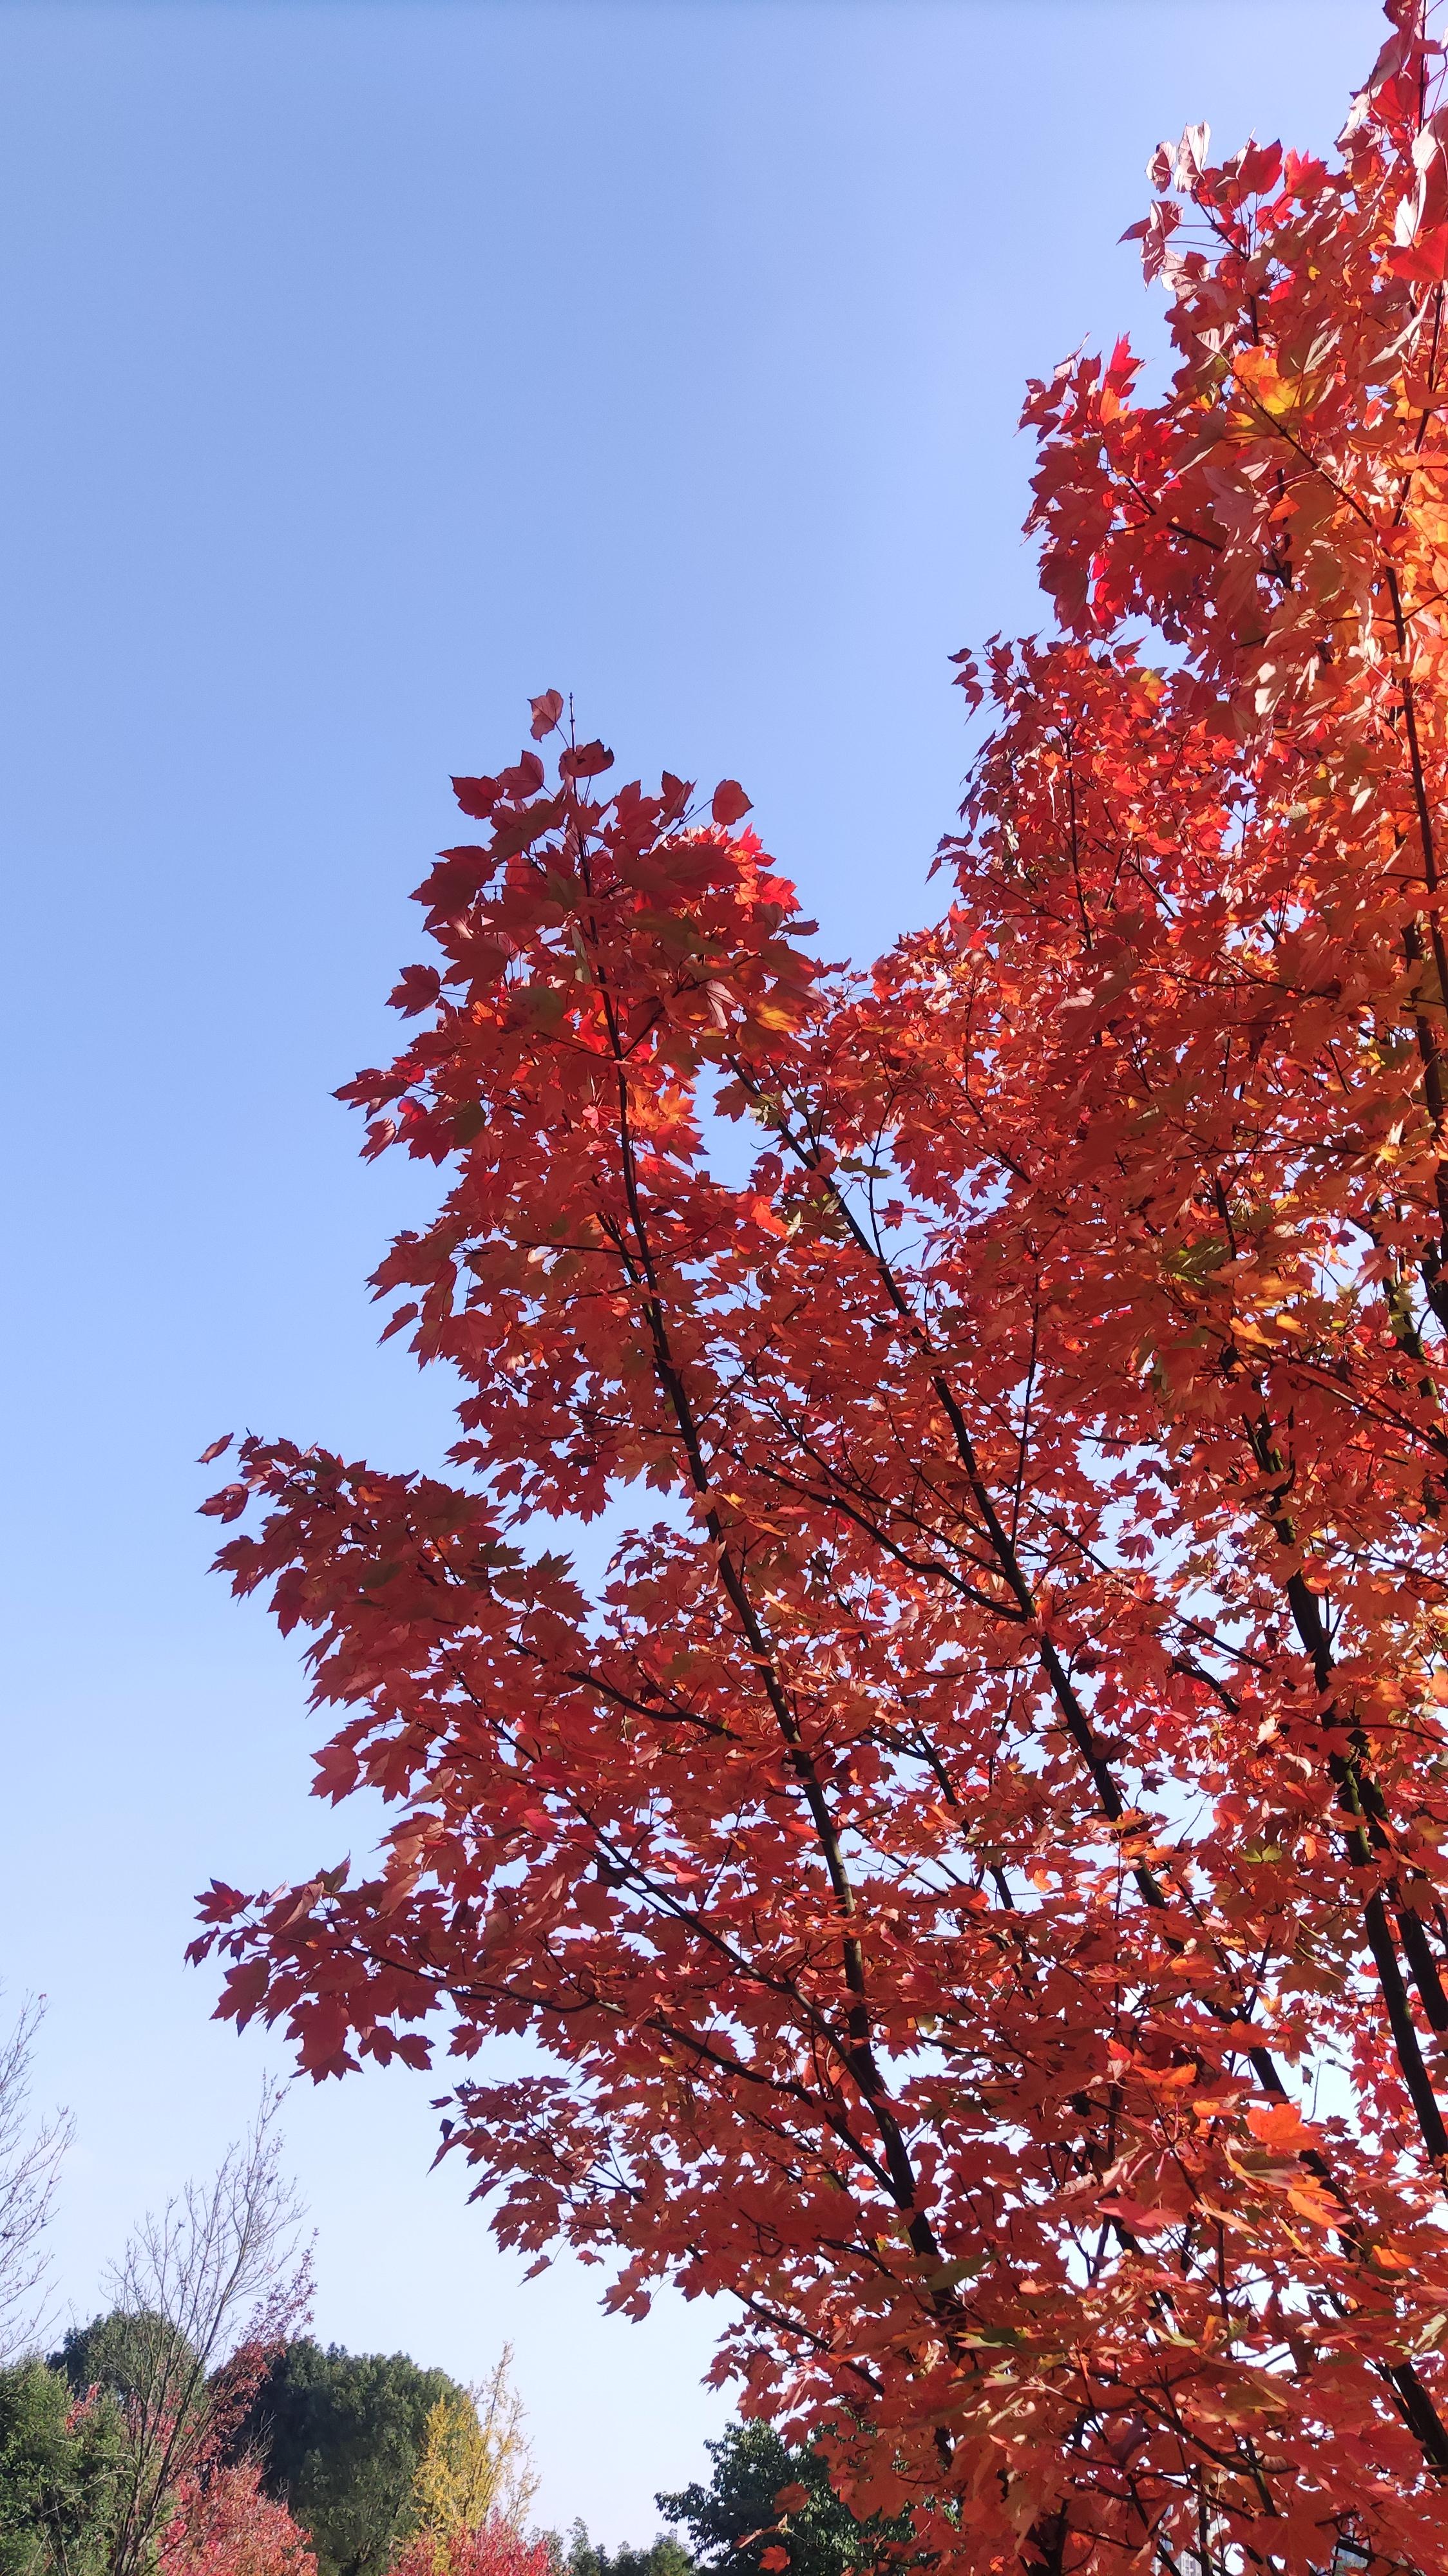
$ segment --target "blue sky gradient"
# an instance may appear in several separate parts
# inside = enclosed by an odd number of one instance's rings
[[[434,1461],[447,1441],[447,1393],[376,1333],[363,1282],[391,1230],[427,1204],[436,1176],[362,1166],[332,1088],[394,1039],[383,996],[420,943],[406,897],[454,826],[447,776],[516,756],[531,691],[563,686],[631,774],[738,775],[834,955],[867,955],[927,911],[927,861],[957,802],[964,747],[948,652],[1041,616],[1020,529],[1029,457],[1014,431],[1024,377],[1121,328],[1159,350],[1161,309],[1117,235],[1143,209],[1151,146],[1204,115],[1227,146],[1255,132],[1323,148],[1381,40],[1369,0],[510,0],[86,6],[0,6],[0,556],[9,1129],[5,1527],[6,1795],[0,1802],[0,1974],[50,1997],[41,2078],[78,2120],[57,2236],[60,2307],[89,2314],[131,2217],[219,2154],[281,2052],[210,2023],[215,1978],[182,1968],[194,1892],[214,1872],[255,1887],[339,1857],[360,1830],[312,1806],[298,1656],[208,1579],[197,1450],[228,1427],[284,1430],[398,1465]],[[435,2083],[396,2071],[290,2096],[286,2130],[318,2233],[318,2332],[479,2376],[510,2336],[543,2470],[542,2516],[617,2540],[653,2533],[652,2491],[695,2476],[728,2404],[701,2391],[710,2320],[667,2300],[643,2326],[598,2315],[598,2278],[563,2264],[525,2289],[433,2153]]]

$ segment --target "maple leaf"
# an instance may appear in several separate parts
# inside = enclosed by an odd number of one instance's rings
[[[560,755],[560,775],[570,779],[595,777],[613,765],[614,755],[599,739],[579,745],[567,747]]]
[[[737,780],[725,779],[716,787],[711,802],[711,814],[715,823],[727,828],[740,820],[751,808],[751,801]]]
[[[487,819],[493,812],[501,792],[499,780],[491,777],[453,777],[452,784],[456,799],[463,812],[476,819]]]
[[[407,1016],[415,1016],[437,1000],[440,989],[440,976],[432,965],[418,964],[403,969],[398,982],[389,995],[389,1004]]]

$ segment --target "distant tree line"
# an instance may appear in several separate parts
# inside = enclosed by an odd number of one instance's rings
[[[528,2528],[536,2483],[506,2348],[488,2380],[472,2388],[403,2354],[355,2354],[302,2333],[311,2283],[298,2206],[280,2165],[274,2096],[207,2185],[191,2185],[137,2230],[111,2274],[112,2304],[41,2358],[36,2348],[45,2268],[43,2238],[68,2129],[64,2121],[37,2127],[28,2117],[29,2068],[37,2015],[27,2010],[0,2047],[0,2576],[774,2576],[841,2576],[900,2556],[904,2536],[892,2526],[857,2523],[833,2493],[820,2455],[788,2447],[765,2425],[734,2426],[713,2445],[710,2481],[655,2498],[669,2533],[609,2551],[578,2521],[567,2534]]]
[[[132,2544],[138,2415],[154,2372],[160,2320],[115,2311],[71,2332],[48,2360],[24,2359],[0,2370],[0,2576],[115,2576],[126,2563],[174,2576],[417,2576],[640,2576],[765,2576],[765,2550],[785,2546],[791,2576],[843,2576],[899,2555],[899,2536],[890,2526],[857,2523],[835,2496],[818,2455],[786,2446],[766,2425],[734,2425],[713,2445],[711,2479],[655,2499],[670,2533],[609,2551],[582,2524],[522,2540],[514,2499],[485,2493],[472,2521],[448,2521],[446,2447],[456,2425],[479,2422],[475,2396],[440,2369],[421,2367],[406,2354],[360,2355],[297,2336],[272,2353],[250,2397],[197,2477],[184,2477],[136,2551]],[[197,2534],[207,2495],[226,2498],[227,2512]],[[455,2546],[493,2525],[489,2550]],[[803,2489],[806,2500],[781,2514],[778,2496]]]

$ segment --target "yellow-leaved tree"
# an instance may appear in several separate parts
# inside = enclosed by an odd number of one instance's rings
[[[412,2496],[417,2533],[436,2542],[438,2556],[446,2556],[455,2540],[496,2520],[520,2531],[539,2482],[524,2428],[524,2409],[511,2380],[512,2348],[506,2345],[490,2377],[461,2395],[440,2397],[428,2415]]]

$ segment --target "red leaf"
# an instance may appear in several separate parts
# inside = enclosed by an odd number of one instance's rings
[[[564,701],[561,693],[555,689],[550,689],[530,700],[532,715],[531,733],[535,741],[540,741],[557,726],[563,710]]]
[[[512,802],[517,803],[535,795],[544,782],[545,774],[544,765],[537,755],[525,749],[521,754],[518,762],[500,773],[497,784],[502,795]]]
[[[200,1454],[197,1464],[207,1465],[223,1454],[230,1446],[234,1434],[228,1433],[210,1443]]]
[[[456,799],[464,813],[475,819],[484,820],[492,814],[500,793],[500,781],[494,778],[485,776],[476,777],[454,776],[452,783]]]
[[[398,983],[389,994],[389,1004],[406,1016],[415,1016],[436,1002],[441,988],[439,972],[431,965],[415,964],[404,968]]]
[[[499,860],[514,857],[549,830],[560,820],[565,809],[563,798],[538,800],[522,807],[497,827],[492,855]]]
[[[955,667],[955,676],[952,684],[962,689],[972,710],[983,702],[984,692],[975,655],[966,647],[948,657]]]
[[[559,767],[561,776],[573,779],[592,777],[605,771],[613,765],[615,756],[599,739],[581,745],[565,749],[560,756]]]
[[[727,828],[737,822],[752,809],[751,801],[737,780],[725,779],[716,787],[711,803],[711,813],[715,823]]]
[[[1238,182],[1244,193],[1262,195],[1272,190],[1282,173],[1283,149],[1280,142],[1265,144],[1250,144],[1242,154],[1236,172]]]

